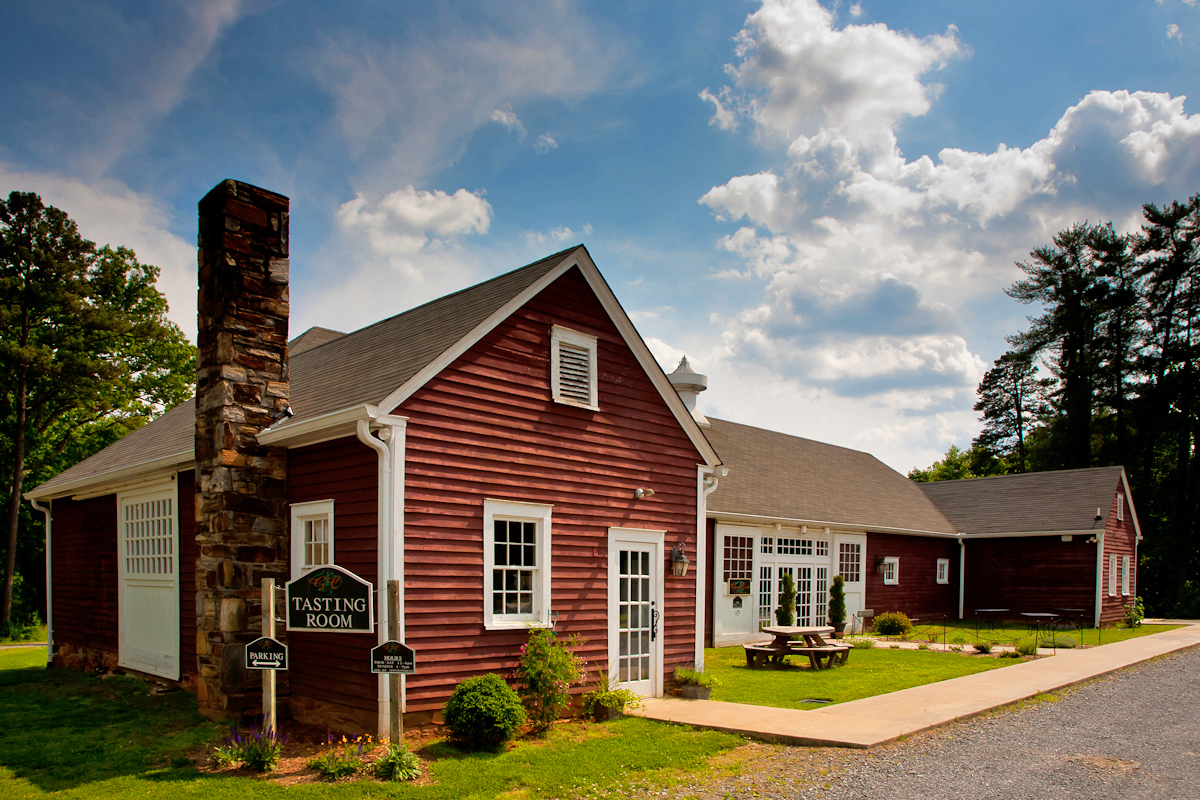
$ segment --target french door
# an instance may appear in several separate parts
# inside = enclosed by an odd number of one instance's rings
[[[663,533],[625,529],[610,529],[609,554],[609,679],[621,687],[644,696],[661,695],[662,677],[663,605],[662,594],[663,566]]]

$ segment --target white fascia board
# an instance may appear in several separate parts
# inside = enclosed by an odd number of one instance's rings
[[[70,497],[82,499],[116,493],[117,489],[132,485],[160,480],[169,475],[194,468],[194,453],[192,449],[126,467],[81,478],[57,485],[47,490],[38,487],[22,495],[27,500],[43,500]]]
[[[836,528],[843,531],[856,531],[953,539],[957,540],[961,534],[865,524],[790,518],[712,511],[708,511],[706,516],[719,522],[756,525],[785,525],[792,527],[807,526],[811,528]]]
[[[381,410],[392,411],[486,335],[570,269],[578,267],[642,367],[709,467],[720,464],[719,457],[671,384],[585,250],[581,245],[558,265],[494,312],[471,331],[378,404]]]
[[[1001,538],[1040,537],[1069,535],[1074,536],[1092,536],[1099,535],[1104,529],[1094,529],[1070,530],[1022,531],[987,533],[963,533],[964,538],[969,541],[978,539]]]
[[[1136,541],[1140,541],[1142,537],[1139,524],[1126,474],[1123,466],[1120,477],[1122,486],[1124,490],[1125,502],[1129,514],[1132,520],[1135,530]]]
[[[376,408],[368,404],[360,404],[355,406],[297,422],[273,426],[258,434],[257,440],[260,444],[293,448],[309,445],[340,438],[355,436],[356,425],[359,420],[374,420],[380,416]]]

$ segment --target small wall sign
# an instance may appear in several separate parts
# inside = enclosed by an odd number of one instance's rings
[[[270,637],[262,637],[248,644],[245,651],[245,662],[246,669],[257,670],[288,670],[287,646]]]
[[[330,565],[315,569],[286,583],[287,631],[360,632],[374,632],[374,586],[350,572],[339,567]]]
[[[751,579],[744,579],[730,579],[728,582],[728,594],[733,595],[751,595]]]
[[[371,651],[371,672],[387,674],[415,674],[415,651],[400,642],[389,641],[375,647]]]

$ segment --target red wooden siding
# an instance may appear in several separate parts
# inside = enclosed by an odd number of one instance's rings
[[[705,534],[706,562],[706,573],[703,577],[706,588],[704,643],[707,648],[713,646],[714,616],[714,607],[713,572],[717,567],[715,537],[716,519],[706,519]]]
[[[115,494],[77,502],[64,499],[53,501],[52,552],[54,635],[56,644],[65,644],[118,653],[117,507]]]
[[[195,535],[195,471],[179,472],[177,479],[177,516],[179,535],[179,548],[180,632],[180,652],[181,677],[186,681],[188,675],[195,676],[198,669],[196,646],[197,619],[196,614],[196,561],[198,553]]]
[[[1096,545],[1087,543],[1087,537],[1075,536],[1071,542],[1062,542],[1059,536],[968,539],[966,546],[966,593],[965,616],[973,619],[973,608],[1008,608],[1014,616],[1022,612],[1054,612],[1056,608],[1083,608],[1085,620],[1091,621],[1094,606]]]
[[[1104,548],[1101,579],[1101,618],[1102,624],[1116,622],[1125,618],[1125,605],[1136,602],[1137,592],[1137,569],[1135,549],[1136,535],[1128,501],[1124,503],[1124,520],[1117,520],[1117,496],[1124,493],[1124,486],[1118,482],[1107,518],[1104,539]],[[1129,594],[1124,597],[1121,592],[1122,556],[1129,556],[1130,560]],[[1112,597],[1108,596],[1109,564],[1109,556],[1115,554],[1117,558],[1115,579],[1116,595]]]
[[[409,710],[436,710],[463,677],[486,672],[511,673],[525,631],[486,631],[483,626],[483,500],[487,498],[552,504],[552,607],[560,632],[587,637],[581,653],[592,669],[607,662],[607,556],[609,526],[665,530],[666,554],[680,540],[695,563],[696,465],[702,460],[578,271],[571,270],[503,323],[394,411],[408,417],[406,464],[406,640],[417,652],[417,674],[407,680]],[[554,403],[550,398],[550,326],[557,323],[598,337],[599,412]],[[661,633],[664,637],[665,669],[694,660],[695,572],[675,579],[667,565]],[[637,487],[653,488],[655,496],[636,501],[632,494]]]
[[[289,502],[296,503],[332,499],[334,503],[334,562],[373,584],[377,578],[377,454],[352,437],[291,450],[288,455]],[[376,643],[375,634],[291,632],[289,636],[289,679],[294,706],[304,707],[306,700],[335,704],[349,710],[347,717],[360,719],[364,730],[372,730],[377,709],[377,678],[369,672],[369,651]]]
[[[901,611],[910,617],[926,621],[946,617],[957,619],[959,547],[957,541],[942,538],[883,534],[868,531],[866,551],[863,567],[865,575],[865,607],[873,609],[876,615],[890,611]],[[882,574],[875,570],[876,559],[884,557],[898,557],[898,585],[885,585]],[[939,558],[950,558],[949,584],[936,583],[936,563]]]

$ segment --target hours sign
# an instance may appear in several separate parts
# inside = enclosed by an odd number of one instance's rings
[[[354,574],[339,567],[329,565],[317,568],[291,581],[286,584],[287,617],[287,631],[374,632],[373,600],[374,587]]]

